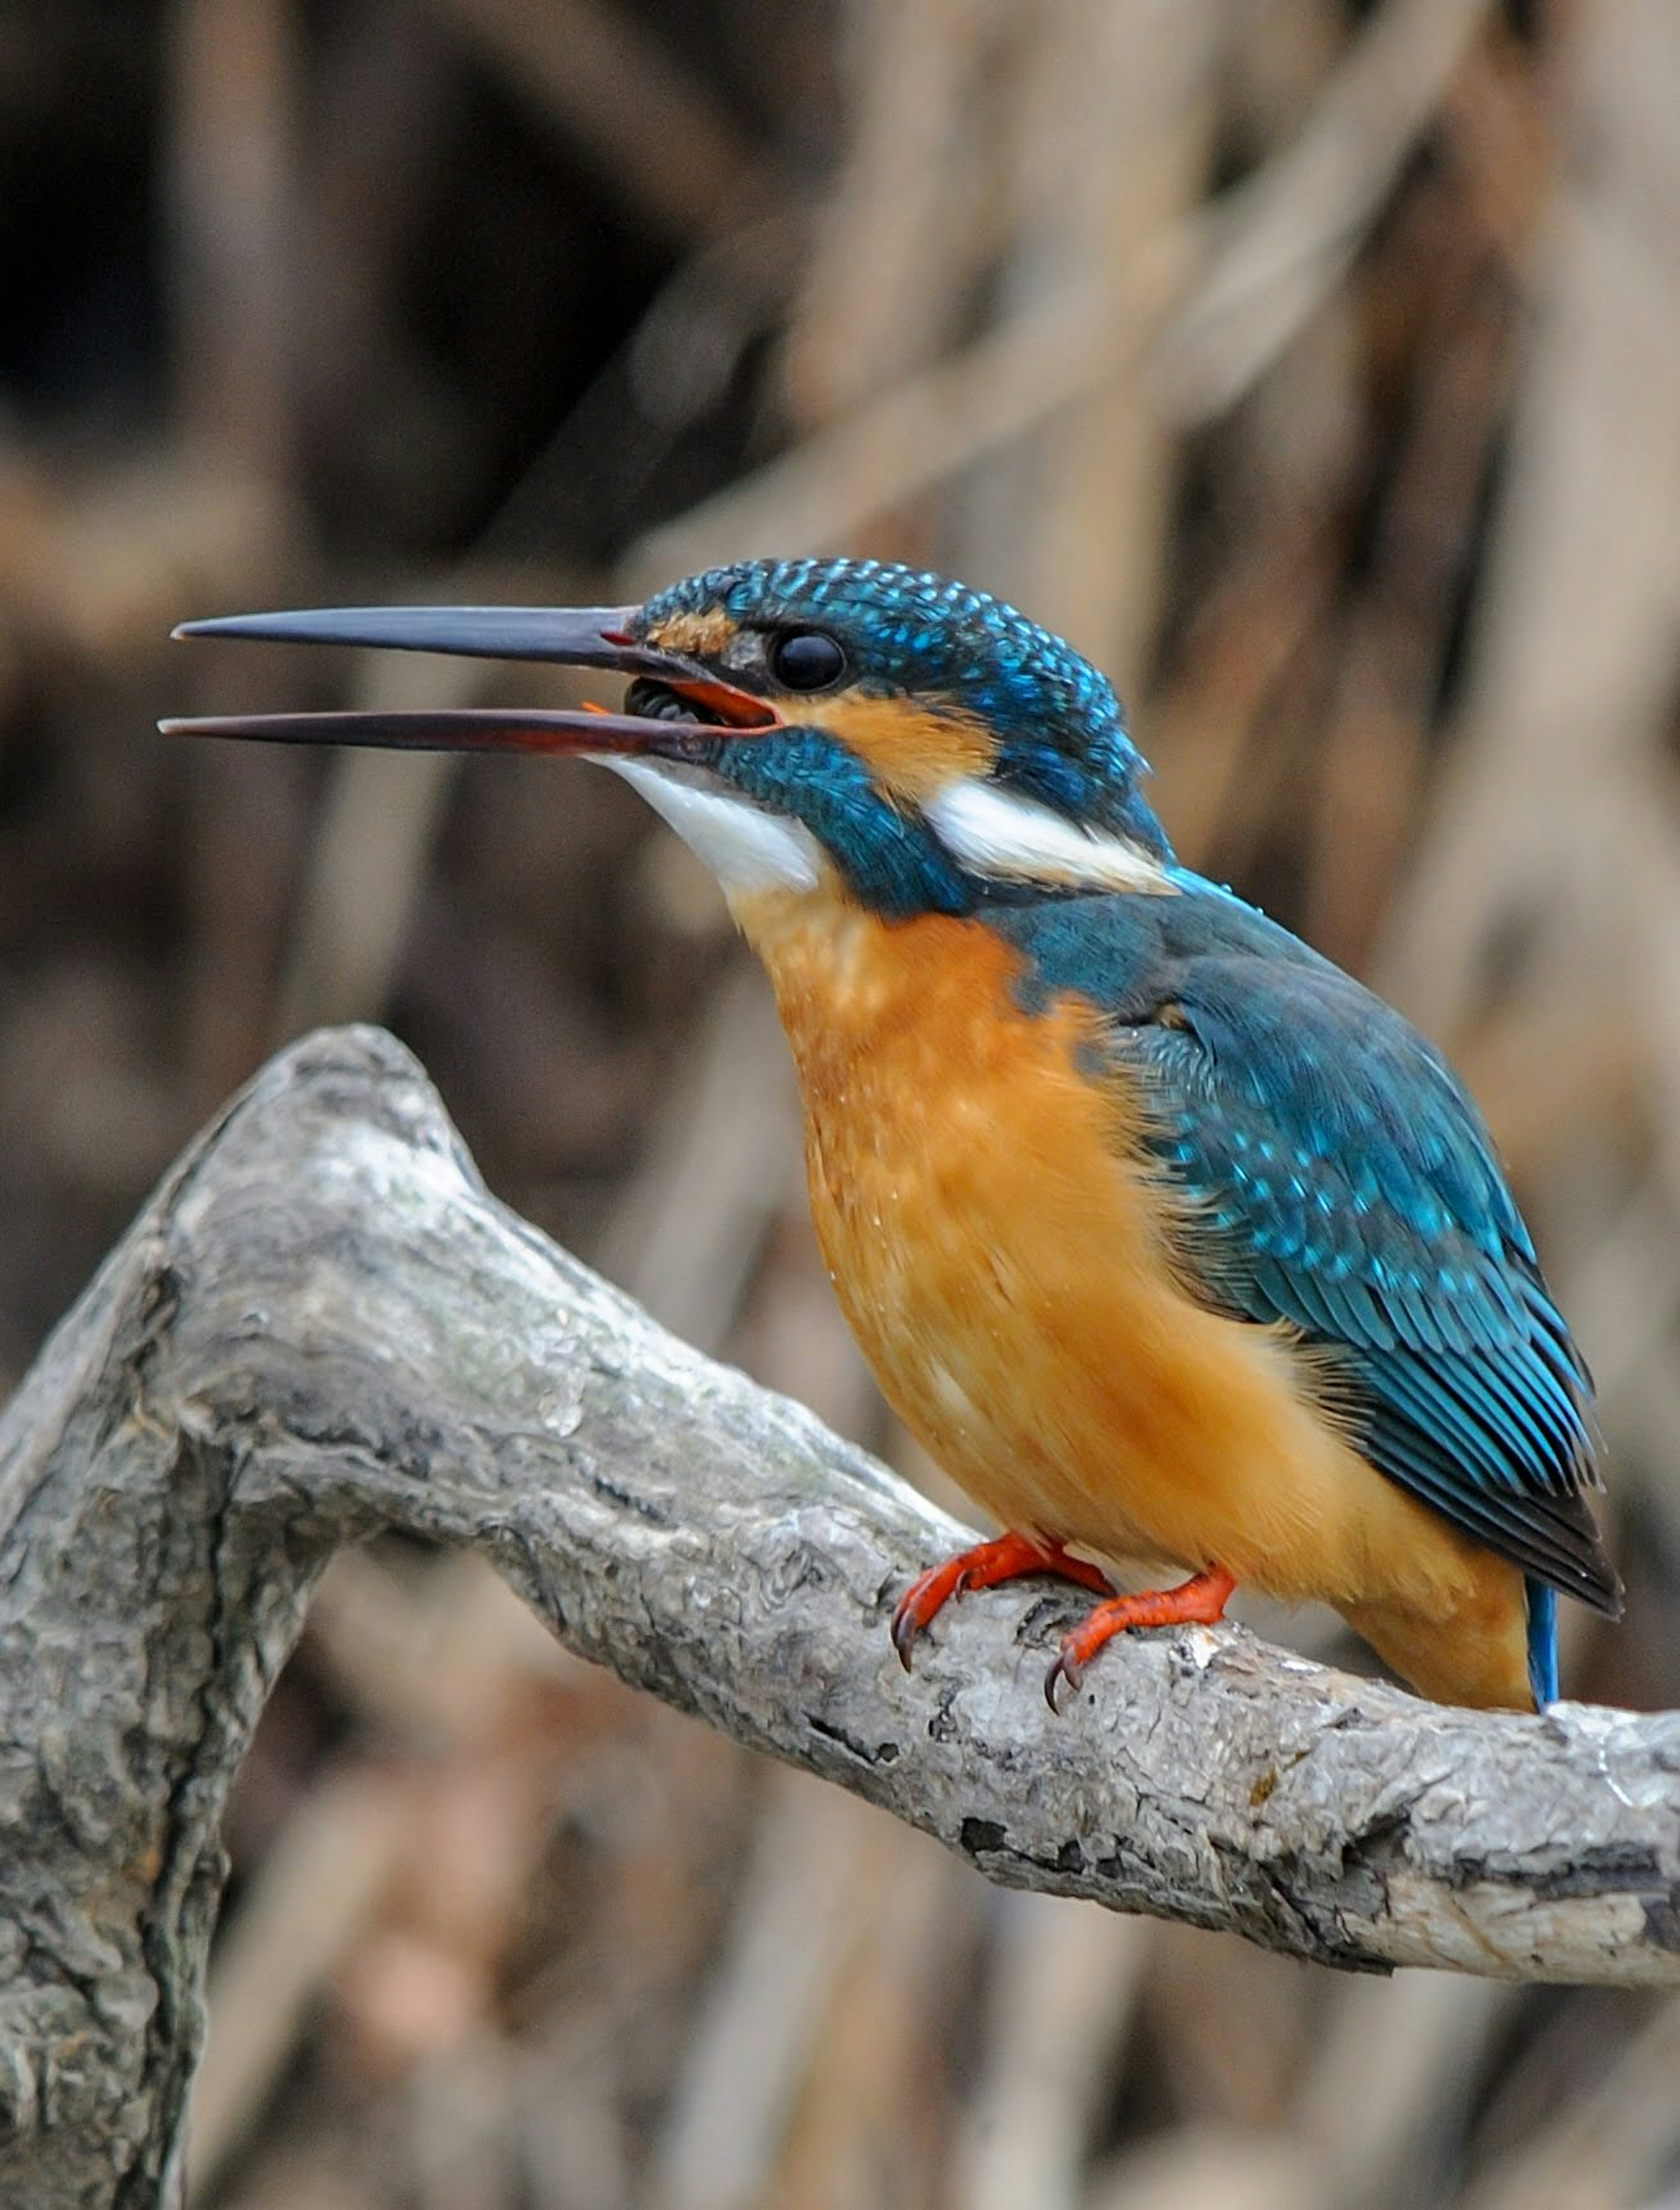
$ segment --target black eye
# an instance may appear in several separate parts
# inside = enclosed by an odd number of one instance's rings
[[[777,637],[771,644],[769,657],[771,672],[778,681],[794,691],[813,691],[830,686],[845,671],[845,656],[839,644],[826,633],[813,631],[790,632]]]

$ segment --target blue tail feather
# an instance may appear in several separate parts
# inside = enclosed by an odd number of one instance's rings
[[[1551,1587],[1530,1577],[1526,1582],[1527,1609],[1526,1643],[1529,1678],[1537,1708],[1543,1710],[1559,1698],[1556,1621],[1556,1593]]]

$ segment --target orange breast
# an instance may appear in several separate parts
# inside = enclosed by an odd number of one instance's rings
[[[1144,1558],[1193,1571],[1214,1564],[1287,1598],[1320,1597],[1356,1615],[1414,1680],[1426,1668],[1388,1615],[1430,1621],[1488,1609],[1495,1690],[1522,1679],[1520,1578],[1382,1478],[1345,1441],[1314,1396],[1310,1368],[1288,1337],[1206,1312],[1174,1274],[1171,1201],[1142,1159],[1136,1116],[1123,1090],[1079,1071],[1097,1017],[1073,998],[1029,1017],[1011,993],[1018,956],[983,926],[936,915],[889,927],[834,893],[744,900],[736,915],[768,968],[801,1077],[813,1217],[841,1304],[890,1402],[929,1452],[994,1519],[1114,1566]]]

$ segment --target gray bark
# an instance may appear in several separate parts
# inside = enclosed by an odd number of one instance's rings
[[[1446,1711],[1275,1652],[1236,1628],[1136,1637],[1110,1649],[1059,1719],[1040,1694],[1049,1639],[1080,1601],[1026,1586],[964,1600],[924,1640],[907,1679],[885,1633],[895,1591],[962,1532],[805,1412],[690,1351],[486,1194],[419,1066],[387,1036],[361,1030],[314,1036],[268,1066],[187,1153],[45,1350],[0,1430],[0,2199],[43,2210],[176,2200],[185,2090],[202,2041],[203,1965],[222,1872],[218,1833],[227,1789],[321,1567],[336,1546],[390,1526],[482,1551],[571,1648],[748,1743],[831,1778],[939,1837],[996,1880],[1234,1930],[1272,1947],[1353,1969],[1427,1963],[1504,1977],[1680,1984],[1680,1720],[1564,1706],[1541,1719]]]

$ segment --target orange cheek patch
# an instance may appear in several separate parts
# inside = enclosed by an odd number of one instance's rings
[[[916,803],[924,802],[958,777],[985,776],[994,761],[996,746],[983,724],[968,715],[934,712],[909,699],[853,695],[805,701],[790,695],[780,706],[785,720],[815,723],[828,731],[866,764],[877,783],[889,794]]]

